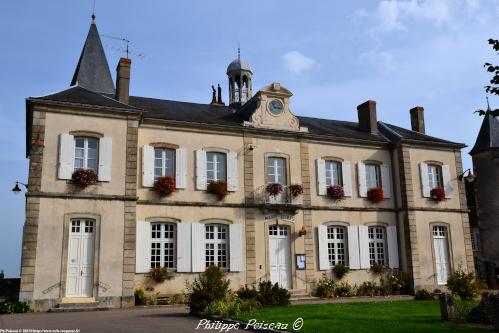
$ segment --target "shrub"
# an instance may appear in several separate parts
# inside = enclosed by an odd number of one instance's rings
[[[213,194],[217,196],[218,200],[223,200],[226,196],[228,193],[227,186],[227,182],[225,181],[210,181],[207,185],[207,192]]]
[[[265,190],[270,196],[276,196],[282,192],[283,190],[284,189],[282,184],[278,183],[270,183],[266,185]]]
[[[375,296],[379,296],[384,294],[384,291],[382,286],[375,283],[376,282],[365,281],[367,282],[363,282],[357,289],[357,293],[356,291],[357,296],[371,296],[371,297]]]
[[[135,305],[145,305],[145,294],[143,289],[142,288],[138,288],[134,290],[135,301]]]
[[[434,300],[434,296],[428,291],[425,289],[421,289],[415,292],[415,300],[420,301],[430,300]]]
[[[468,321],[470,319],[470,315],[477,302],[469,300],[462,300],[454,299],[454,318],[458,320],[464,321]]]
[[[212,315],[216,315],[224,317],[236,317],[245,312],[247,312],[260,307],[259,304],[253,301],[240,299],[233,300],[218,300],[208,304],[202,314],[208,316]]]
[[[258,298],[258,291],[254,288],[249,288],[246,286],[242,288],[241,288],[236,292],[237,296],[241,299],[250,300],[257,300]]]
[[[455,272],[451,274],[447,281],[447,286],[452,293],[459,296],[463,300],[471,300],[475,297],[479,295],[485,287],[485,285],[482,281],[475,277],[473,273],[465,273],[460,266]]]
[[[90,185],[96,184],[98,180],[98,177],[95,171],[91,169],[78,169],[73,172],[71,180],[71,183],[81,188],[84,188]]]
[[[336,282],[325,273],[323,273],[322,277],[318,281],[315,293],[317,297],[326,298],[335,297]]]
[[[176,183],[174,178],[166,176],[167,177],[160,177],[155,181],[152,189],[161,197],[165,197],[171,195],[176,189]]]
[[[171,304],[184,304],[185,302],[185,298],[183,294],[177,293],[178,294],[174,294],[171,299]]]
[[[383,189],[381,188],[372,188],[368,190],[367,195],[368,200],[374,203],[378,203],[384,200],[384,196]]]
[[[13,299],[9,299],[4,302],[0,302],[0,314],[5,314],[24,313],[31,312],[30,306],[25,302],[20,301]]]
[[[191,284],[187,284],[187,293],[186,291],[187,302],[190,308],[190,312],[194,314],[201,314],[207,305],[215,301],[224,300],[229,291],[229,287],[230,281],[225,279],[223,271],[219,267],[213,266],[209,266],[205,272],[200,274]]]
[[[327,187],[327,192],[328,196],[334,200],[342,200],[345,198],[344,189],[342,185],[331,185]]]
[[[289,192],[293,199],[303,194],[303,186],[300,184],[292,184],[288,186],[288,188]]]
[[[151,268],[148,274],[148,277],[158,283],[162,283],[163,282],[167,279],[171,278],[171,276],[170,272],[168,272],[167,268],[163,267],[154,267],[156,268]]]
[[[349,273],[349,266],[339,263],[340,264],[336,264],[333,269],[334,274],[338,280],[341,280],[345,275]]]
[[[334,293],[336,297],[349,297],[354,295],[354,289],[346,282],[341,282],[336,286],[335,291]]]
[[[445,191],[443,187],[439,187],[432,189],[430,192],[430,196],[433,200],[437,201],[441,201],[445,200]]]
[[[370,270],[373,274],[380,275],[384,273],[385,269],[385,267],[379,263],[377,262],[375,262],[371,265]]]
[[[394,270],[389,274],[384,282],[385,294],[398,295],[400,295],[402,291],[405,291],[408,284],[408,280],[405,274],[402,272],[398,270]]]
[[[290,294],[287,289],[279,287],[279,286],[276,282],[273,286],[270,281],[261,281],[258,286],[258,296],[257,300],[261,305],[263,307],[286,306],[290,304]]]

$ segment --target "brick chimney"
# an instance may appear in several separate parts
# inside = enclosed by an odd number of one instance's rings
[[[416,131],[420,133],[425,134],[424,109],[424,108],[420,106],[418,106],[411,109],[410,108],[411,126],[413,131]]]
[[[129,90],[130,80],[131,60],[127,58],[120,58],[117,68],[116,84],[115,99],[123,103],[128,104],[129,102]]]
[[[358,114],[359,127],[363,130],[368,131],[373,134],[377,134],[378,132],[377,122],[376,107],[376,101],[369,100],[357,106]]]

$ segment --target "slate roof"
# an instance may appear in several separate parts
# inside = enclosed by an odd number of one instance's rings
[[[485,115],[478,135],[474,146],[470,152],[471,155],[493,148],[499,148],[499,117],[495,117],[489,114]]]
[[[29,101],[36,101],[74,105],[107,107],[127,111],[141,111],[143,119],[172,121],[186,123],[229,127],[243,129],[243,123],[247,118],[247,114],[236,112],[232,107],[167,100],[134,96],[130,96],[129,105],[118,102],[114,98],[114,94],[102,94],[93,92],[83,87],[76,86],[60,92],[40,97],[30,98]],[[379,134],[373,134],[360,129],[357,122],[322,119],[309,117],[297,116],[302,127],[308,127],[308,134],[300,131],[300,135],[310,135],[345,140],[350,139],[381,143],[388,143],[399,140],[410,140],[418,143],[457,146],[462,147],[463,145],[430,136],[389,124],[378,122]],[[264,131],[276,131],[265,129],[258,129]]]
[[[70,86],[79,85],[93,91],[98,92],[112,94],[114,93],[114,85],[99,34],[94,20],[92,22],[87,37],[78,62],[73,78]]]

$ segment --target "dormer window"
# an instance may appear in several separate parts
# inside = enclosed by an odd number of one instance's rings
[[[375,188],[379,188],[382,186],[380,165],[378,164],[365,164],[366,179],[366,183],[367,189]]]
[[[207,152],[206,157],[207,165],[206,163],[207,178],[207,182],[214,181],[226,181],[226,154],[218,152]]]
[[[442,169],[440,165],[432,164],[428,164],[428,177],[429,185],[430,189],[433,189],[443,187],[442,173]]]
[[[97,172],[98,162],[98,139],[94,138],[82,137],[74,137],[75,144],[74,165],[74,170],[83,169],[90,169]]]
[[[154,151],[154,178],[156,179],[160,177],[175,177],[175,150],[171,149],[156,148]]]

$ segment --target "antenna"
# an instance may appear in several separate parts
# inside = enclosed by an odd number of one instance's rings
[[[240,60],[240,43],[238,43],[238,60]]]
[[[125,52],[126,56],[126,58],[129,58],[129,55],[132,54],[138,57],[144,57],[140,52],[139,54],[130,52],[129,47],[130,40],[129,40],[125,38],[118,37],[106,35],[103,34],[102,36],[106,38],[117,40],[121,41],[125,43],[125,49],[113,48],[114,49],[118,51],[122,51]]]
[[[95,12],[95,8],[96,0],[94,0],[93,3],[92,15],[91,17],[93,22],[95,22],[95,17],[96,19]]]
[[[489,99],[487,95],[486,97],[487,105],[487,111],[491,111],[489,103]]]

